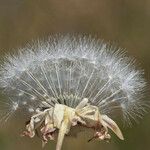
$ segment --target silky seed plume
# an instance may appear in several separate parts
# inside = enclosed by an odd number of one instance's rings
[[[142,117],[147,104],[142,100],[144,95],[145,82],[142,70],[137,70],[135,66],[135,60],[128,57],[125,54],[121,49],[117,49],[109,44],[99,40],[84,36],[61,36],[59,35],[50,37],[46,40],[39,40],[28,44],[25,48],[19,49],[17,54],[6,56],[0,70],[0,86],[3,92],[10,98],[8,102],[2,101],[0,102],[8,106],[9,110],[1,121],[7,121],[10,116],[17,110],[20,109],[31,116],[31,122],[26,126],[27,131],[23,133],[33,138],[35,129],[30,126],[37,123],[40,128],[43,135],[43,142],[46,143],[48,138],[53,139],[55,134],[58,134],[58,141],[56,150],[62,149],[61,148],[64,135],[68,134],[72,127],[78,125],[90,128],[98,130],[92,138],[107,139],[111,138],[107,132],[107,127],[114,131],[117,136],[121,139],[123,139],[123,135],[115,122],[111,118],[115,119],[119,114],[126,123],[130,124],[132,120],[137,120],[138,117]],[[97,129],[96,126],[97,122],[105,127],[101,126]],[[92,112],[91,114],[85,113],[87,110]],[[61,114],[55,114],[57,109]],[[110,124],[116,126],[115,130]],[[95,120],[93,116],[100,119]],[[45,122],[45,126],[43,127],[43,121]],[[60,130],[59,134],[56,129]],[[91,120],[87,122],[87,118]]]

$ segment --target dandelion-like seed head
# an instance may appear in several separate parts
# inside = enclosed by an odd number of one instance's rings
[[[108,127],[122,140],[123,136],[118,126],[113,120],[118,114],[122,116],[124,121],[130,123],[132,119],[136,120],[137,117],[141,117],[145,111],[146,103],[142,101],[145,85],[145,81],[143,77],[143,71],[136,69],[134,60],[127,57],[121,49],[117,49],[102,41],[83,36],[55,36],[50,38],[47,40],[39,40],[27,45],[25,48],[19,49],[17,55],[10,55],[5,58],[0,70],[0,86],[5,94],[12,98],[11,99],[11,110],[4,118],[6,121],[18,108],[30,114],[31,118],[29,122],[26,126],[26,131],[22,134],[32,137],[36,134],[36,130],[39,129],[42,134],[43,144],[45,144],[48,139],[53,140],[57,134],[58,136],[58,140],[56,150],[60,150],[61,148],[64,136],[69,133],[76,126],[81,126],[85,128],[90,128],[95,131],[94,135],[89,141],[96,138],[101,140],[106,139],[106,140],[110,139],[110,135],[108,133]]]

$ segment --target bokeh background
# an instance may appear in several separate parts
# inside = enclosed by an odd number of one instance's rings
[[[16,51],[18,47],[22,47],[27,43],[34,39],[46,37],[49,35],[57,33],[71,33],[90,34],[99,38],[112,42],[121,47],[127,50],[128,54],[136,58],[140,64],[140,65],[145,71],[145,77],[149,84],[150,78],[150,0],[0,0],[0,58],[1,58],[11,51],[11,52]],[[88,135],[84,134],[79,135],[77,139],[71,138],[65,139],[63,150],[80,150],[84,149],[89,150],[99,150],[97,149],[106,150],[150,150],[150,113],[147,113],[141,122],[139,124],[135,124],[132,128],[123,128],[123,132],[125,137],[125,141],[120,141],[114,135],[111,143],[109,143],[94,141],[90,143],[87,143]],[[41,141],[37,138],[31,139],[20,137],[20,134],[24,127],[19,118],[13,123],[13,119],[3,126],[0,130],[0,150],[41,150]],[[55,142],[49,142],[44,149],[47,150],[54,150]],[[149,99],[148,95],[146,98]]]

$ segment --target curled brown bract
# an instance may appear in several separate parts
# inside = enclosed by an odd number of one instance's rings
[[[56,150],[61,150],[62,145],[64,137],[70,132],[71,128],[71,127],[78,126],[82,126],[86,128],[90,128],[94,130],[96,132],[93,136],[89,141],[93,140],[94,139],[104,140],[108,140],[112,137],[108,134],[108,128],[110,129],[122,140],[124,139],[121,131],[116,123],[106,115],[101,115],[97,106],[90,105],[88,102],[88,99],[84,98],[75,109],[62,104],[55,104],[55,107],[47,109],[46,110],[37,112],[37,114],[31,117],[30,121],[26,126],[26,131],[22,134],[28,136],[31,138],[35,136],[37,130],[40,130],[42,137],[43,144],[44,146],[47,142],[49,138],[49,140],[53,140],[55,139],[55,135],[58,130],[58,136],[57,141]]]

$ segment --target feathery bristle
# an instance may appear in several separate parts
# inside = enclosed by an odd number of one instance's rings
[[[143,71],[136,69],[134,60],[129,58],[119,49],[114,48],[108,44],[90,37],[80,36],[55,36],[50,38],[47,40],[39,40],[27,45],[25,48],[19,49],[17,54],[15,55],[6,56],[1,67],[0,76],[0,86],[3,90],[4,93],[11,97],[11,107],[12,112],[19,108],[24,111],[24,107],[29,113],[34,113],[40,109],[52,107],[57,103],[63,104],[75,108],[80,103],[83,98],[87,98],[91,104],[99,107],[101,114],[106,114],[114,118],[115,116],[115,112],[120,111],[124,117],[124,120],[128,122],[131,120],[141,116],[145,110],[146,103],[142,100],[145,83],[143,76]]]

